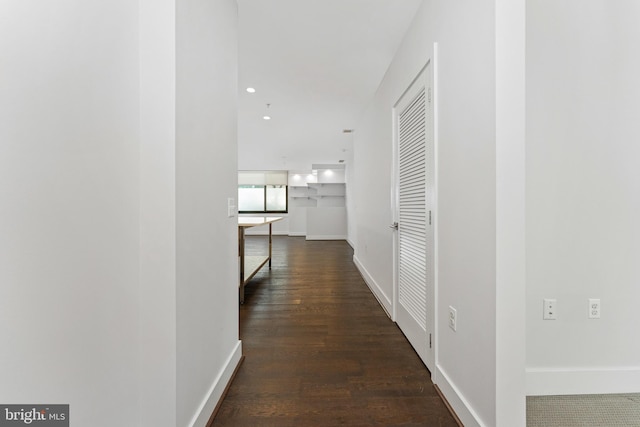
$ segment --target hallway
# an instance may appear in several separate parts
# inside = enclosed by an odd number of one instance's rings
[[[458,426],[431,384],[427,370],[396,325],[390,321],[364,282],[352,261],[353,249],[344,241],[307,241],[303,238],[275,236],[273,246],[273,269],[259,272],[246,288],[246,301],[240,310],[240,327],[245,357],[212,425],[216,426],[361,426]],[[247,252],[264,252],[266,243],[265,236],[247,237]]]

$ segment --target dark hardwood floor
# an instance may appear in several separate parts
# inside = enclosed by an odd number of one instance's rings
[[[307,241],[303,238],[275,236],[272,271],[265,268],[246,286],[246,300],[240,311],[241,335],[245,358],[218,411],[212,426],[275,426],[279,427],[348,426],[362,427],[381,426],[458,426],[431,384],[428,371],[402,333],[386,315],[362,279],[352,261],[353,251],[345,241]],[[266,236],[247,238],[247,252],[265,252]]]

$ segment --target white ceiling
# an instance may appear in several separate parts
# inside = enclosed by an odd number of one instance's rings
[[[367,103],[371,100],[422,0],[239,0],[239,169],[288,169],[301,170],[310,169],[312,163],[337,163],[341,158],[348,161],[353,135],[342,133],[343,129],[353,129]],[[273,119],[267,122],[262,118],[267,112],[267,103],[271,104],[268,114]],[[256,93],[250,94],[245,91],[246,87],[255,87]]]

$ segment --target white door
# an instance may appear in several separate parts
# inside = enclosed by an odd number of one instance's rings
[[[395,320],[427,367],[433,372],[434,362],[434,284],[434,235],[432,226],[434,191],[434,154],[433,110],[431,96],[431,66],[429,62],[394,107],[395,131],[395,190],[395,219],[397,226],[395,249]]]

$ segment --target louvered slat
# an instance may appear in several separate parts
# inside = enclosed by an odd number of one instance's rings
[[[420,326],[426,327],[426,216],[425,202],[426,198],[425,187],[426,183],[425,172],[425,92],[423,88],[415,98],[399,115],[399,227],[399,301]]]

